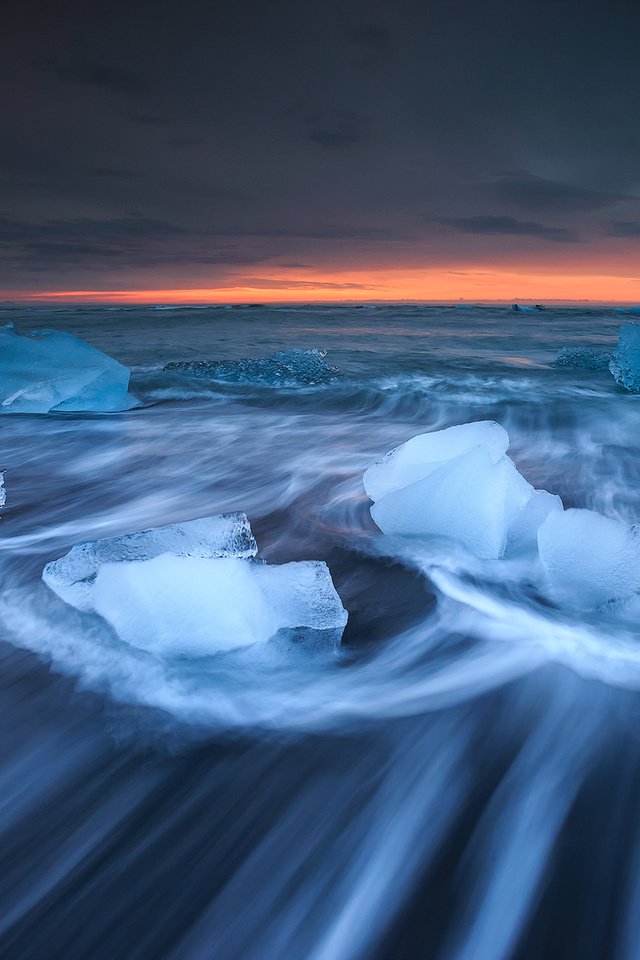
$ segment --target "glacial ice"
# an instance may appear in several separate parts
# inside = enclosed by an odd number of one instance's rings
[[[609,368],[614,378],[619,385],[631,392],[640,392],[640,323],[624,323],[620,329],[617,344],[610,359]]]
[[[4,506],[6,502],[6,489],[4,481],[4,475],[2,471],[0,471],[0,509]]]
[[[267,641],[282,630],[320,631],[345,627],[346,614],[334,589],[326,564],[315,561],[289,563],[272,567],[261,562],[227,557],[211,559],[164,554],[151,560],[104,564],[98,572],[94,590],[95,611],[111,624],[120,638],[131,645],[162,656],[205,656]]]
[[[26,336],[15,332],[11,326],[0,327],[0,411],[7,413],[46,413],[52,411],[112,412],[129,409],[136,403],[128,393],[130,371],[114,359],[73,335],[50,330],[37,330]]]
[[[315,385],[333,382],[341,377],[339,369],[325,362],[326,351],[315,349],[306,350],[294,348],[279,351],[261,358],[224,361],[211,360],[175,361],[165,364],[164,371],[183,374],[201,379],[234,382],[246,382],[269,385]]]
[[[84,542],[74,545],[66,555],[45,565],[42,580],[66,602],[82,610],[94,610],[93,594],[96,576],[103,564],[110,563],[151,560],[163,554],[188,557],[213,558],[228,557],[244,559],[256,556],[258,548],[245,513],[232,513],[205,517],[166,525],[116,537]]]
[[[560,497],[533,487],[519,472],[505,452],[510,442],[505,430],[489,420],[418,436],[396,448],[365,473],[365,486],[372,500],[371,516],[383,533],[403,537],[439,537],[459,543],[477,557],[484,560],[525,559],[542,593],[580,608],[598,608],[610,601],[626,601],[635,594],[640,598],[640,527],[631,527],[593,511],[581,509],[565,510]],[[477,442],[466,451],[463,437]]]
[[[271,566],[255,558],[258,549],[245,514],[232,514],[207,517],[124,536],[79,544],[63,557],[45,566],[43,581],[65,601],[82,610],[96,613],[109,623],[123,642],[163,657],[205,656],[267,641],[282,631],[295,631],[299,640],[322,633],[332,645],[339,640],[348,618],[324,562],[306,561]]]
[[[608,370],[612,354],[608,351],[604,351],[589,347],[579,347],[565,347],[560,350],[554,362],[554,365],[564,367],[599,370]]]
[[[516,516],[507,533],[507,542],[506,553],[511,556],[537,549],[537,535],[539,527],[551,513],[562,512],[563,506],[561,498],[542,489],[538,490],[534,489],[523,509]]]
[[[590,510],[582,509],[570,509],[549,514],[538,530],[538,542],[540,558],[549,579],[552,593],[559,598],[590,607],[598,607],[610,601],[627,599],[640,590],[640,530]]]
[[[387,453],[381,460],[370,467],[364,474],[363,481],[367,495],[376,502],[390,492],[400,489],[431,474],[444,463],[478,446],[487,447],[493,465],[505,454],[509,444],[508,432],[494,421],[481,421],[457,425],[441,430],[416,436]]]
[[[477,556],[486,559],[500,559],[505,553],[509,529],[532,496],[533,488],[518,472],[511,460],[504,455],[496,459],[495,449],[480,445],[438,466],[428,476],[386,494],[371,507],[371,515],[383,533],[395,535],[442,536],[461,543]]]

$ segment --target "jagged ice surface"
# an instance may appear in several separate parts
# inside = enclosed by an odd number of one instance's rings
[[[505,453],[509,444],[508,432],[494,421],[480,421],[457,425],[438,431],[419,435],[396,447],[365,472],[363,482],[368,496],[376,502],[388,493],[402,488],[429,475],[447,461],[476,447],[483,446],[487,449],[492,463],[496,463]]]
[[[640,323],[626,323],[620,328],[617,345],[611,357],[609,368],[614,378],[618,384],[631,392],[640,392]]]
[[[254,559],[257,549],[246,515],[240,513],[207,517],[129,535],[75,545],[67,555],[45,566],[43,579],[62,599],[81,610],[97,613],[110,624],[123,642],[163,657],[205,656],[269,640],[282,630],[300,632],[294,639],[304,639],[309,632],[329,632],[331,644],[338,640],[348,618],[324,562],[308,561],[271,566]]]
[[[136,403],[128,393],[130,372],[127,367],[73,335],[49,330],[38,330],[26,336],[15,332],[11,326],[0,327],[0,411],[7,413],[44,413],[55,411],[111,412],[129,409]]]
[[[130,534],[75,544],[66,555],[45,565],[42,580],[66,602],[82,610],[94,610],[94,586],[99,569],[107,563],[151,560],[163,554],[206,558],[227,557],[246,559],[257,555],[257,547],[247,516],[243,512],[210,516],[162,526]]]
[[[316,349],[306,350],[294,348],[280,351],[262,358],[227,361],[206,360],[169,362],[163,369],[167,372],[180,373],[203,379],[236,382],[252,382],[270,385],[314,385],[333,382],[342,375],[337,368],[325,362],[326,351]]]
[[[535,490],[505,454],[509,440],[505,430],[490,421],[446,429],[416,437],[394,450],[365,473],[365,486],[375,503],[371,507],[371,515],[383,533],[398,536],[440,537],[460,543],[478,558],[492,560],[522,556],[541,560],[532,566],[531,574],[554,599],[580,607],[597,608],[611,601],[624,601],[640,592],[640,530],[590,510],[576,509],[564,510],[561,498],[544,490]],[[464,436],[478,443],[461,454]],[[430,455],[439,457],[435,464],[419,464]],[[426,467],[431,471],[416,480],[415,475]],[[536,567],[542,574],[536,578]]]
[[[551,510],[561,509],[561,501],[545,491],[535,491],[505,454],[509,444],[509,437],[505,429],[493,421],[482,421],[455,426],[415,437],[393,450],[364,474],[365,489],[375,502],[371,509],[372,518],[384,533],[403,536],[444,537],[462,544],[479,558],[500,559],[508,552],[513,553],[536,549],[536,528]]]
[[[604,351],[589,347],[564,347],[559,352],[554,362],[556,366],[586,369],[601,370],[608,370],[612,354],[608,351]]]

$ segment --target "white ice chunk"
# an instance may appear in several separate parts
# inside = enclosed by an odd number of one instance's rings
[[[205,656],[269,640],[280,630],[343,630],[347,615],[336,592],[325,563],[311,561],[269,566],[260,562],[229,558],[208,559],[165,554],[150,560],[104,564],[96,577],[94,599],[96,612],[109,622],[122,640],[131,645],[164,657]]]
[[[537,550],[537,533],[540,526],[551,512],[562,512],[563,506],[561,498],[544,490],[533,490],[532,495],[514,521],[508,531],[507,542],[507,554],[512,555]]]
[[[385,495],[415,482],[429,475],[444,463],[480,445],[484,445],[489,452],[492,463],[496,463],[505,453],[509,444],[508,432],[494,421],[481,421],[457,425],[441,430],[416,436],[392,450],[365,472],[363,479],[366,492],[373,501],[379,500]]]
[[[6,502],[6,490],[4,482],[4,473],[0,470],[0,509],[4,506]]]
[[[46,565],[42,578],[63,600],[83,611],[94,612],[105,618],[124,642],[162,656],[203,656],[265,641],[281,631],[300,631],[304,639],[317,630],[333,644],[339,641],[347,616],[324,562],[308,561],[271,566],[254,559],[258,549],[246,515],[238,513],[201,518],[119,537],[77,544],[67,555]]]
[[[149,560],[166,553],[181,556],[212,558],[219,557],[248,558],[257,555],[257,546],[247,518],[243,512],[211,516],[163,526],[131,534],[75,544],[66,555],[46,565],[43,572],[43,578],[46,584],[68,603],[82,610],[94,610],[94,586],[97,573],[104,563]]]
[[[631,527],[593,511],[581,509],[570,509],[563,512],[551,512],[537,533],[540,557],[548,576],[552,593],[559,599],[571,601],[581,606],[597,607],[611,600],[625,600],[640,590],[640,532],[637,527]]]
[[[401,489],[394,490],[371,506],[371,515],[378,526],[386,535],[441,536],[460,542],[478,557],[496,560],[504,555],[509,529],[532,496],[533,488],[518,472],[512,461],[505,455],[496,460],[495,447],[477,446],[460,456],[436,468],[427,476]]]
[[[620,328],[618,340],[616,347],[612,354],[609,367],[614,378],[619,385],[632,392],[640,392],[640,323],[626,323]]]
[[[52,411],[80,411],[109,412],[129,409],[136,403],[128,393],[130,371],[116,360],[70,334],[47,330],[36,331],[27,336],[19,334],[9,326],[0,327],[0,413],[46,413]]]

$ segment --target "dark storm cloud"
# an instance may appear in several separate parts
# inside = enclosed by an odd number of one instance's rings
[[[130,117],[131,121],[144,125],[164,125],[170,123],[169,119],[160,115],[148,114],[137,114]]]
[[[103,220],[92,218],[55,219],[39,222],[28,222],[0,216],[0,261],[6,268],[42,272],[61,266],[76,267],[100,271],[116,265],[134,269],[165,264],[187,263],[206,265],[230,264],[253,265],[269,258],[267,254],[248,253],[229,243],[214,243],[206,236],[188,232],[175,224],[142,217],[130,217]]]
[[[367,66],[379,66],[381,62],[385,62],[392,56],[393,46],[391,31],[387,27],[374,23],[363,23],[352,28],[348,33],[348,38],[354,45],[363,64]]]
[[[404,232],[382,227],[355,227],[347,225],[331,225],[319,226],[303,230],[275,227],[266,229],[254,228],[210,228],[206,231],[209,235],[258,237],[263,238],[273,238],[338,241],[369,241],[378,242],[399,241],[415,239],[415,235],[410,235]]]
[[[589,253],[590,263],[612,246],[607,231],[634,246],[633,224],[638,220],[640,184],[640,85],[637,78],[637,38],[640,33],[640,5],[620,0],[608,6],[588,0],[579,5],[548,0],[495,0],[489,5],[469,0],[394,0],[328,0],[321,4],[243,0],[227,5],[184,0],[178,5],[150,0],[113,0],[108,4],[28,0],[8,6],[0,36],[0,207],[31,232],[4,241],[4,262],[13,257],[15,288],[25,264],[52,265],[48,282],[64,286],[77,258],[116,280],[123,265],[160,262],[159,283],[179,283],[181,274],[163,269],[172,254],[179,263],[227,256],[255,263],[268,256],[329,269],[446,262],[451,269],[511,256],[561,258]]]
[[[610,230],[608,235],[612,237],[627,238],[636,238],[640,239],[640,222],[617,221],[612,223]]]
[[[465,233],[483,235],[494,234],[498,235],[534,237],[555,242],[570,243],[580,242],[578,237],[572,232],[564,228],[549,226],[536,222],[520,220],[510,216],[503,216],[482,215],[473,217],[453,218],[440,218],[439,223]]]
[[[203,145],[205,141],[203,138],[187,136],[177,136],[168,139],[167,144],[173,147],[180,148],[189,148]]]
[[[506,201],[526,209],[560,211],[566,213],[592,211],[624,201],[639,199],[624,193],[606,192],[544,178],[525,171],[515,171],[505,173],[491,180],[488,185],[490,191]]]
[[[341,149],[353,146],[361,142],[366,136],[367,118],[352,111],[344,110],[331,111],[319,111],[308,114],[305,120],[308,131],[309,140],[322,147],[331,149],[336,148]]]
[[[110,64],[80,58],[60,61],[52,60],[47,63],[47,68],[60,79],[70,83],[99,87],[119,93],[131,95],[140,93],[145,87],[143,77],[137,72]]]

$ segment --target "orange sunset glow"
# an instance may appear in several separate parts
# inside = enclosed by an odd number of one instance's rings
[[[32,292],[16,290],[6,293],[7,299],[28,302],[181,303],[230,303],[257,300],[268,302],[290,302],[409,301],[476,300],[480,301],[525,300],[627,302],[640,300],[640,278],[636,276],[532,273],[482,270],[453,271],[434,270],[415,271],[381,270],[373,272],[355,271],[348,273],[301,276],[297,273],[294,281],[281,275],[245,280],[241,277],[210,287],[99,290],[90,289]]]

